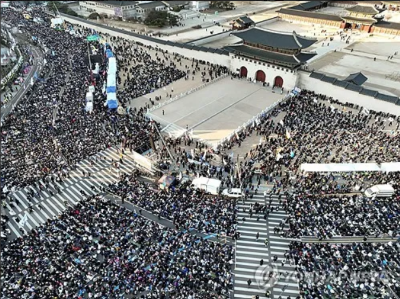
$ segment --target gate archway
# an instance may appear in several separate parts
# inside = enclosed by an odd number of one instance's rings
[[[256,81],[258,81],[265,82],[266,76],[264,72],[265,71],[259,70],[256,73]]]
[[[283,78],[279,76],[276,76],[274,82],[274,86],[277,87],[282,87],[283,85]]]
[[[243,65],[240,69],[240,76],[243,77],[247,78],[247,74],[248,72],[246,67],[244,66]]]

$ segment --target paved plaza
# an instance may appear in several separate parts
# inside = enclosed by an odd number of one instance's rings
[[[272,91],[270,87],[263,87],[261,83],[252,83],[244,80],[234,79],[227,77],[207,86],[206,87],[151,112],[151,116],[165,126],[170,125],[169,127],[183,131],[188,127],[189,130],[193,130],[193,136],[213,144],[228,136],[236,129],[268,107],[279,100],[285,95],[279,90]]]
[[[357,42],[339,51],[332,53],[321,58],[310,64],[308,68],[338,78],[343,79],[352,73],[362,72],[368,79],[363,85],[364,87],[379,91],[385,94],[399,96],[400,92],[397,86],[399,83],[400,77],[396,78],[395,74],[400,74],[399,66],[400,64],[400,54],[394,55],[395,52],[400,52],[400,40],[380,38],[374,38],[368,37]],[[387,58],[393,55],[392,59]]]

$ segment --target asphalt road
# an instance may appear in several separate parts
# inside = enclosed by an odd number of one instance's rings
[[[43,52],[37,47],[31,46],[33,56],[34,60],[34,63],[23,84],[21,87],[13,97],[1,110],[1,120],[11,112],[13,108],[20,100],[25,94],[32,86],[30,83],[31,79],[35,73],[35,71],[39,73],[42,67],[43,59],[44,59]],[[24,90],[23,85],[27,86]]]

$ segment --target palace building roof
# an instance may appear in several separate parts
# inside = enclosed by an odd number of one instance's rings
[[[342,22],[342,20],[340,16],[329,14],[313,12],[308,11],[304,11],[292,9],[281,8],[278,12],[279,13],[289,15],[314,19],[320,19],[324,20]]]
[[[302,49],[307,48],[314,44],[318,40],[299,36],[295,31],[292,33],[287,33],[279,32],[256,28],[253,28],[243,31],[231,33],[247,42],[267,46],[274,48],[285,49]]]
[[[298,5],[290,7],[290,9],[300,10],[304,11],[305,10],[314,9],[319,7],[323,5],[326,1],[311,1],[303,3],[302,3]]]
[[[367,81],[368,79],[367,77],[360,72],[356,73],[354,73],[349,75],[348,77],[343,80],[349,82],[350,82],[356,85],[361,85]]]
[[[345,9],[351,13],[357,13],[367,15],[375,15],[379,13],[379,12],[375,7],[371,6],[369,6],[357,5],[350,8],[347,8]]]
[[[246,57],[260,61],[273,64],[278,65],[284,66],[290,68],[294,68],[300,65],[309,60],[317,54],[310,53],[300,53],[296,55],[289,55],[281,53],[269,51],[244,45],[234,45],[223,48],[234,54]]]

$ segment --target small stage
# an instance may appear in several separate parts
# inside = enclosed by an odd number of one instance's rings
[[[176,137],[183,135],[187,128],[191,135],[194,139],[201,139],[211,145],[215,146],[222,139],[232,134],[237,128],[250,120],[255,116],[281,99],[286,95],[287,91],[284,91],[281,95],[281,89],[277,88],[273,91],[270,87],[263,87],[261,82],[254,83],[243,80],[226,77],[201,89],[153,111],[147,115],[158,122],[164,127],[163,132],[168,133]]]

